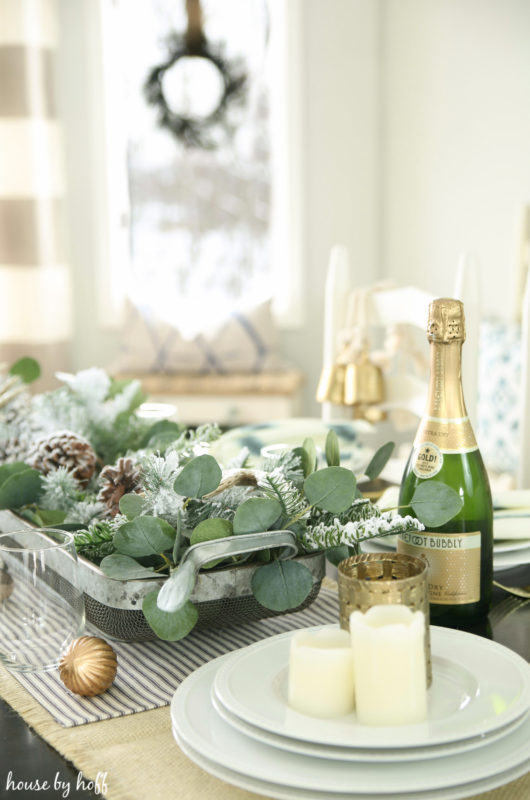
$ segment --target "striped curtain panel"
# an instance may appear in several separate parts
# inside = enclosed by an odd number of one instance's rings
[[[71,277],[66,259],[64,230],[65,190],[61,132],[54,94],[53,62],[58,30],[58,9],[56,0],[0,0],[0,361],[9,363],[24,355],[31,355],[41,363],[45,384],[52,382],[55,370],[69,368],[69,343],[72,327]]]

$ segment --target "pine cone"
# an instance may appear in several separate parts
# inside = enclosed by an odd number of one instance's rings
[[[11,463],[19,461],[25,461],[27,450],[27,442],[21,440],[15,436],[5,440],[0,443],[0,464]]]
[[[69,431],[61,431],[40,439],[30,449],[25,460],[27,464],[40,471],[45,475],[59,467],[66,467],[79,482],[82,486],[86,486],[94,474],[96,466],[96,454],[88,441],[79,435]]]
[[[114,466],[109,465],[103,468],[100,474],[100,479],[102,486],[98,494],[98,500],[106,505],[109,510],[112,517],[115,517],[119,512],[119,503],[122,496],[128,493],[138,493],[142,490],[139,485],[140,479],[140,469],[131,458],[120,457]]]

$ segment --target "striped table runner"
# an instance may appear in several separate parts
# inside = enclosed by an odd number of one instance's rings
[[[194,632],[180,642],[169,643],[161,641],[131,643],[111,642],[118,656],[118,671],[115,682],[108,691],[99,697],[83,698],[69,692],[61,682],[57,671],[42,673],[11,673],[52,716],[61,726],[69,727],[131,714],[164,706],[169,704],[178,684],[197,667],[218,656],[280,633],[319,624],[336,623],[339,617],[337,593],[323,588],[316,601],[306,610],[292,614],[219,629],[206,629]],[[87,633],[98,635],[96,628],[87,627]]]

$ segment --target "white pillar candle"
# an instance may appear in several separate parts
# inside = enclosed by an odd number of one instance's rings
[[[425,627],[425,617],[421,611],[414,612],[405,605],[379,605],[371,608],[364,614],[356,610],[350,617],[350,628],[355,671],[355,689],[357,718],[362,725],[402,725],[425,721],[427,713],[426,672],[424,647]]]
[[[301,713],[317,717],[333,717],[349,713],[354,708],[353,658],[349,634],[344,630],[325,629],[317,632],[303,631],[296,632],[291,641],[289,666],[288,701],[290,707]]]

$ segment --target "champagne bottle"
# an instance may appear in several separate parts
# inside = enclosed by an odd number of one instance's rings
[[[401,534],[398,540],[398,552],[425,557],[429,564],[429,596],[431,620],[434,624],[463,625],[487,614],[490,605],[493,573],[493,530],[491,493],[488,478],[465,407],[461,379],[461,355],[465,332],[463,304],[459,300],[440,298],[430,304],[427,333],[431,351],[431,370],[426,413],[420,423],[401,483],[400,500],[401,513],[415,514],[407,505],[418,485],[425,481],[441,481],[458,492],[463,502],[462,510],[444,525],[427,531]]]

